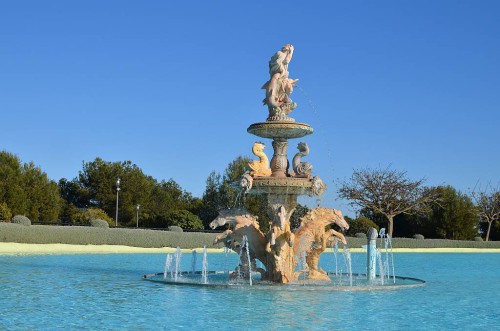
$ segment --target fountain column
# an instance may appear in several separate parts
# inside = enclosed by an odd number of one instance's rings
[[[270,174],[266,171],[252,173],[252,186],[249,194],[266,194],[269,214],[272,223],[270,232],[266,234],[267,244],[266,248],[267,260],[266,268],[267,276],[272,282],[285,283],[296,280],[294,269],[296,263],[293,248],[294,235],[290,229],[290,218],[295,209],[298,195],[320,196],[326,187],[318,177],[305,176],[288,171],[289,163],[287,155],[288,140],[304,137],[313,133],[313,128],[307,124],[298,122],[289,116],[290,112],[298,105],[291,100],[290,96],[298,79],[289,78],[288,66],[291,60],[294,49],[293,45],[287,44],[273,56],[269,62],[269,80],[262,86],[266,91],[264,102],[268,107],[269,115],[266,121],[251,124],[246,131],[261,138],[271,139],[274,153],[270,163]],[[268,159],[261,149],[255,155],[259,157],[259,161]]]
[[[271,160],[270,166],[272,171],[272,177],[286,177],[287,168],[288,164],[287,154],[286,153],[288,145],[288,140],[280,138],[275,138],[272,143],[273,148],[274,150],[274,154]]]
[[[367,280],[370,281],[374,280],[376,277],[376,240],[378,236],[378,231],[374,228],[370,228],[367,233]]]

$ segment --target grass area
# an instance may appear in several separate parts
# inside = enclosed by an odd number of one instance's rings
[[[45,244],[56,243],[78,245],[119,245],[148,248],[177,247],[188,249],[203,247],[212,248],[221,248],[221,244],[215,246],[211,245],[216,235],[215,233],[178,232],[138,229],[103,228],[76,226],[56,226],[38,225],[26,226],[10,223],[0,223],[0,242],[9,242],[39,244]],[[465,241],[438,239],[429,239],[393,238],[392,243],[394,248],[481,248],[485,249],[492,248],[500,249],[500,241],[481,242],[477,241]],[[348,247],[357,248],[366,244],[366,239],[347,237]],[[380,247],[380,238],[376,244]]]

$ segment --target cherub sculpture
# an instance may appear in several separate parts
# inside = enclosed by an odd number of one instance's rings
[[[295,48],[291,44],[287,44],[273,56],[269,62],[269,66],[270,80],[263,85],[262,89],[266,89],[266,96],[262,103],[268,106],[269,114],[267,121],[295,121],[291,118],[287,116],[297,105],[289,98],[298,79],[289,79],[288,65],[290,62]]]

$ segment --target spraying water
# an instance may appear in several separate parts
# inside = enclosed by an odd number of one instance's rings
[[[171,272],[172,266],[172,256],[171,254],[167,254],[165,264],[164,275],[164,279],[166,279],[169,272]]]
[[[224,271],[229,274],[228,260],[230,251],[228,247],[224,247],[223,251],[224,253]]]
[[[385,253],[384,266],[382,271],[381,269],[381,275],[382,273],[387,277],[388,281],[391,277],[391,270],[392,272],[392,276],[394,284],[396,281],[394,261],[394,259],[392,247],[392,242],[390,236],[385,232],[385,228],[381,228],[379,234],[381,239],[384,243]]]
[[[195,274],[196,270],[197,258],[197,254],[196,250],[194,250],[192,251],[192,255],[191,272],[193,274]]]
[[[349,249],[348,249],[346,245],[345,244],[342,252],[347,269],[349,278],[349,283],[351,287],[353,285],[352,266],[351,253]]]
[[[236,208],[237,207],[243,191],[241,190],[239,190],[235,199],[235,204],[234,202],[233,208]]]
[[[386,254],[388,267],[388,271],[387,275],[389,280],[389,257],[387,256],[390,256],[391,261],[392,273],[393,283],[396,283],[395,273],[394,260],[393,252],[392,247],[392,242],[390,237],[387,233],[385,243],[386,241]],[[389,252],[387,248],[387,247],[389,247]]]
[[[246,264],[248,265],[248,269],[249,285],[252,286],[252,277],[251,262],[249,246],[248,240],[246,235],[244,235],[242,240],[240,254],[240,259],[242,266]],[[245,274],[245,272],[243,269],[243,274]],[[241,272],[241,267],[240,269],[240,274]]]
[[[298,262],[299,269],[298,271],[300,272],[299,276],[299,280],[306,280],[309,271],[309,267],[307,264],[306,257],[306,253],[304,250],[300,255],[299,260],[299,264]]]
[[[335,275],[338,276],[338,242],[339,241],[335,240],[334,245],[332,249],[334,258],[335,268]]]
[[[207,250],[205,245],[203,249],[202,266],[202,280],[203,284],[207,284],[208,282],[208,267],[207,254]]]
[[[179,276],[180,276],[180,266],[182,255],[182,253],[180,247],[177,247],[175,255],[175,268],[174,277],[174,281],[177,281]]]
[[[376,253],[379,269],[379,275],[381,283],[381,285],[384,285],[385,277],[384,268],[381,254],[381,250],[378,248],[377,247]]]

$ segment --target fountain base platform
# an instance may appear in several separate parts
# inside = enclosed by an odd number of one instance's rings
[[[302,290],[311,291],[318,290],[341,291],[362,291],[385,290],[392,290],[424,286],[426,282],[420,279],[400,276],[392,276],[383,280],[378,276],[375,280],[367,281],[367,274],[353,273],[351,277],[348,273],[337,274],[329,272],[330,281],[315,281],[304,279],[286,284],[282,284],[260,280],[260,273],[252,273],[252,285],[250,285],[248,279],[237,279],[231,280],[230,275],[225,271],[208,271],[206,282],[204,282],[202,272],[181,272],[175,279],[174,275],[168,274],[165,278],[164,273],[159,273],[147,274],[142,276],[143,280],[170,285],[180,285],[200,287],[217,288],[251,289],[254,290]]]

